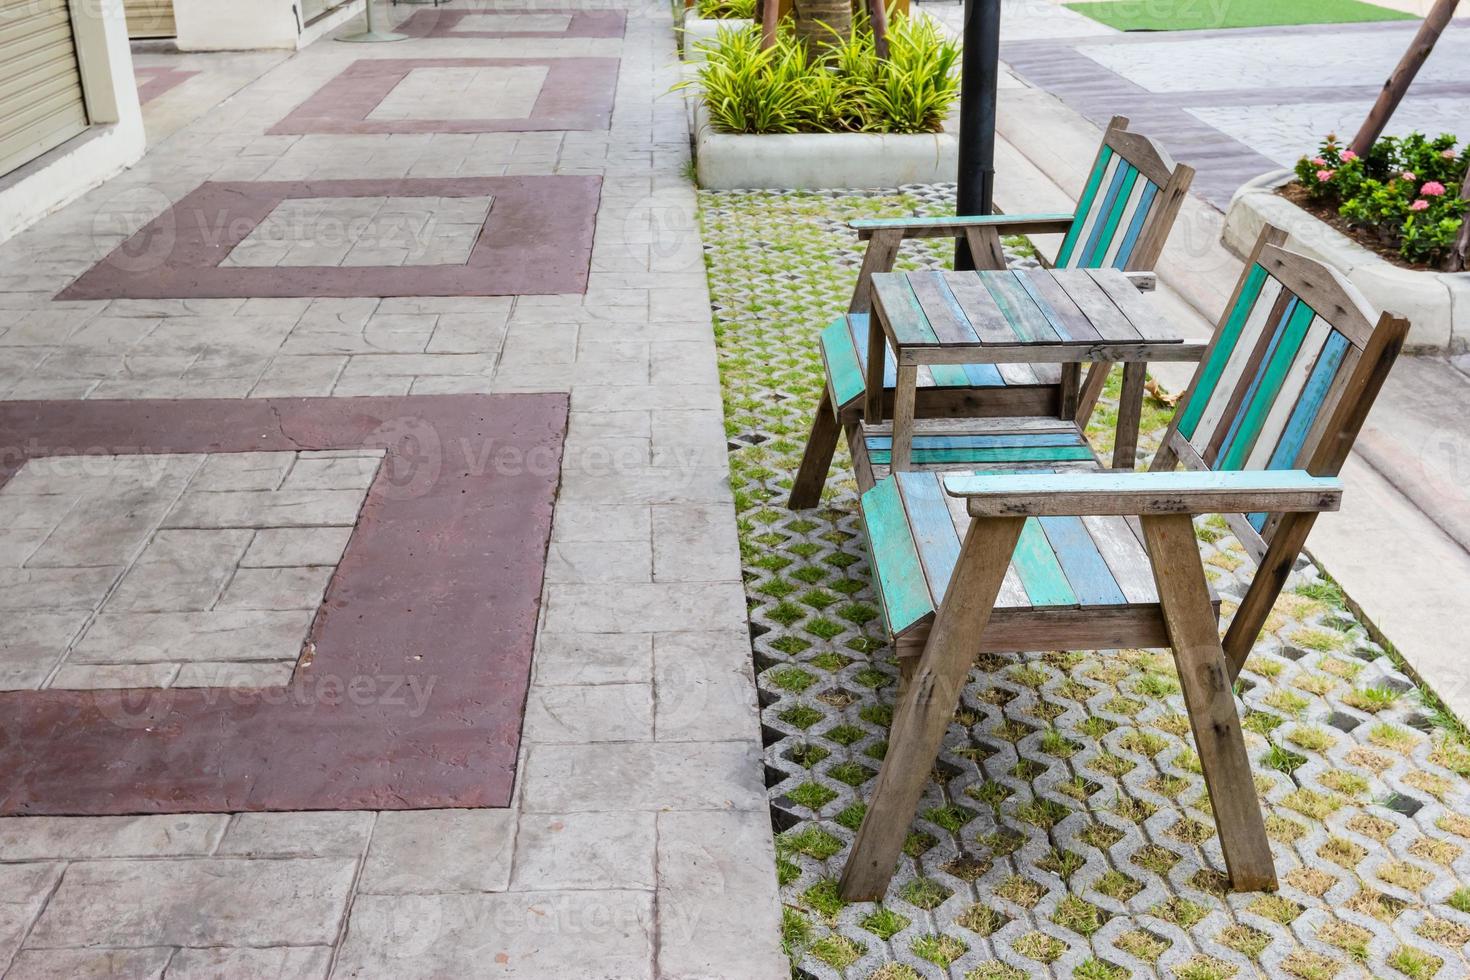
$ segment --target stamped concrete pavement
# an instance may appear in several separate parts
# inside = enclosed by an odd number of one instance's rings
[[[683,175],[689,153],[669,11],[652,2],[598,13],[627,15],[621,37],[544,15],[494,31],[494,14],[390,46],[316,44],[287,60],[148,54],[146,67],[199,73],[156,88],[154,141],[140,164],[0,247],[0,399],[341,397],[476,392],[568,391],[572,404],[513,801],[507,809],[269,812],[102,817],[19,817],[0,820],[0,973],[18,978],[83,975],[361,977],[779,977],[789,972],[779,947],[779,908],[708,301],[693,190]],[[53,296],[205,181],[387,181],[587,175],[601,178],[585,291],[495,296],[238,296],[54,301]],[[267,134],[267,130],[357,61],[377,59],[618,59],[612,118],[575,131],[488,132],[442,120],[414,132]],[[488,116],[527,115],[527,74],[480,74],[465,83],[486,86]],[[335,543],[279,540],[273,546],[321,558],[230,557],[235,569],[297,560],[321,570]],[[424,228],[444,201],[398,206],[389,225]],[[419,93],[388,115],[444,113],[442,101]],[[259,248],[235,260],[269,272],[294,262]],[[460,261],[465,235],[454,229],[424,247]],[[279,602],[300,606],[323,572],[295,581]],[[290,215],[292,229],[320,235],[322,211]],[[27,685],[67,682],[71,658]],[[176,482],[202,478],[213,458],[201,455]],[[381,194],[373,216],[396,204]]]

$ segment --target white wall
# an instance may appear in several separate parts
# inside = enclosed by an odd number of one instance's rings
[[[71,201],[137,161],[145,151],[146,141],[121,0],[94,0],[88,3],[72,3],[74,31],[91,125],[87,131],[7,175],[0,175],[0,241],[5,239]]]
[[[292,49],[303,47],[361,11],[361,0],[357,0],[327,14],[311,25],[302,25],[299,0],[174,0],[178,49],[186,51],[246,50],[279,48]]]

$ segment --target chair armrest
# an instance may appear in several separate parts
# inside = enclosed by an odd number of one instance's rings
[[[1220,472],[1199,471],[1020,474],[955,473],[944,476],[946,493],[967,499],[970,516],[1136,516],[1172,514],[1321,512],[1338,510],[1343,486],[1337,477],[1317,477],[1300,470]]]
[[[868,240],[875,232],[898,230],[903,238],[952,238],[962,236],[967,228],[993,228],[1004,234],[1043,234],[1068,232],[1075,217],[1070,213],[1040,213],[1019,215],[1003,214],[931,218],[915,217],[884,219],[862,219],[849,222],[849,227],[856,231],[860,240]]]

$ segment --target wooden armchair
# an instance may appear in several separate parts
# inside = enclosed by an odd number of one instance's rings
[[[840,433],[860,421],[864,403],[871,275],[891,270],[900,245],[906,239],[965,237],[978,268],[1004,269],[1001,236],[1065,234],[1053,264],[1059,267],[1112,268],[1141,273],[1152,272],[1194,176],[1193,168],[1173,162],[1157,142],[1127,129],[1127,118],[1115,116],[1106,129],[1076,213],[859,220],[850,225],[868,245],[848,312],[824,329],[820,339],[827,385],[819,404],[788,506],[800,510],[817,505]],[[1062,373],[1076,365],[1040,364],[1015,366],[1002,373],[993,365],[948,365],[924,372],[915,410],[920,417],[1063,415],[1086,426],[1112,365],[1094,364],[1084,384],[1070,386],[1076,396],[1063,400]],[[1141,404],[1146,366],[1138,363],[1125,369],[1123,400]],[[890,351],[885,368],[884,399],[891,404],[897,370]],[[1131,467],[1135,447],[1120,439],[1115,456]],[[1141,285],[1152,286],[1152,276],[1141,276]]]
[[[1268,227],[1259,240],[1148,473],[1089,471],[1011,473],[903,471],[878,482],[861,500],[884,621],[900,656],[903,678],[885,760],[840,885],[847,900],[881,898],[977,652],[1172,647],[1232,885],[1238,890],[1272,889],[1277,881],[1231,688],[1289,574],[1318,512],[1336,509],[1341,493],[1337,475],[1405,339],[1407,320],[1371,310],[1358,292],[1331,268],[1281,247],[1285,235]],[[1203,572],[1190,518],[1222,512],[1258,567],[1221,643],[1217,604]]]

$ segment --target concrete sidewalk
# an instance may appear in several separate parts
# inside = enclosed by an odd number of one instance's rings
[[[785,975],[770,823],[695,191],[684,176],[689,146],[668,6],[650,3],[588,12],[519,14],[456,4],[463,28],[438,30],[431,7],[393,7],[395,19],[430,16],[423,36],[391,45],[316,44],[289,58],[151,54],[150,151],[139,165],[0,247],[0,398],[35,400],[62,413],[79,399],[152,399],[187,420],[189,399],[343,399],[350,409],[413,394],[562,392],[571,411],[540,607],[515,612],[537,628],[513,797],[505,808],[210,813],[125,816],[0,818],[0,972],[9,977],[135,976],[777,978]],[[159,603],[148,589],[109,586],[116,576],[165,576],[186,601],[271,611],[283,639],[261,665],[230,664],[253,685],[279,682],[361,505],[367,459],[338,458],[301,451],[180,456],[139,485],[126,524],[131,537],[118,566],[24,569],[42,538],[82,551],[103,547],[96,523],[61,515],[124,492],[117,475],[19,474],[37,508],[30,523],[3,522],[22,485],[0,496],[0,609],[11,622],[64,574],[76,603]],[[222,674],[189,661],[228,657],[222,641],[204,634],[168,637],[169,662],[77,671],[31,670],[8,687],[220,684]],[[218,215],[251,218],[229,259],[171,248],[157,264],[149,241],[159,215],[182,215],[203,181],[227,189]],[[504,213],[533,182],[601,180],[585,225],[557,232],[580,198],[559,196],[490,262],[476,258]],[[331,98],[293,134],[269,131],[358,61],[387,72],[390,98],[374,109]],[[136,273],[96,288],[152,291],[163,299],[52,298],[142,228]],[[606,71],[617,80],[576,100],[533,97],[555,72]],[[531,247],[549,250],[523,274],[565,286],[485,295],[485,278],[498,281]],[[0,668],[55,654],[39,623],[33,635],[0,639]],[[412,282],[424,267],[457,270],[431,294],[374,297],[374,281]],[[207,292],[178,268],[193,260],[234,293]],[[213,517],[227,498],[266,517]],[[190,758],[177,759],[178,779],[209,781]],[[205,511],[174,504],[197,491],[215,493]],[[283,523],[311,525],[307,534],[271,534]],[[306,294],[276,289],[283,279],[305,283]],[[575,127],[552,110],[584,113]],[[433,191],[404,198],[413,180]],[[317,480],[308,500],[294,481]],[[285,760],[311,772],[320,759]]]

